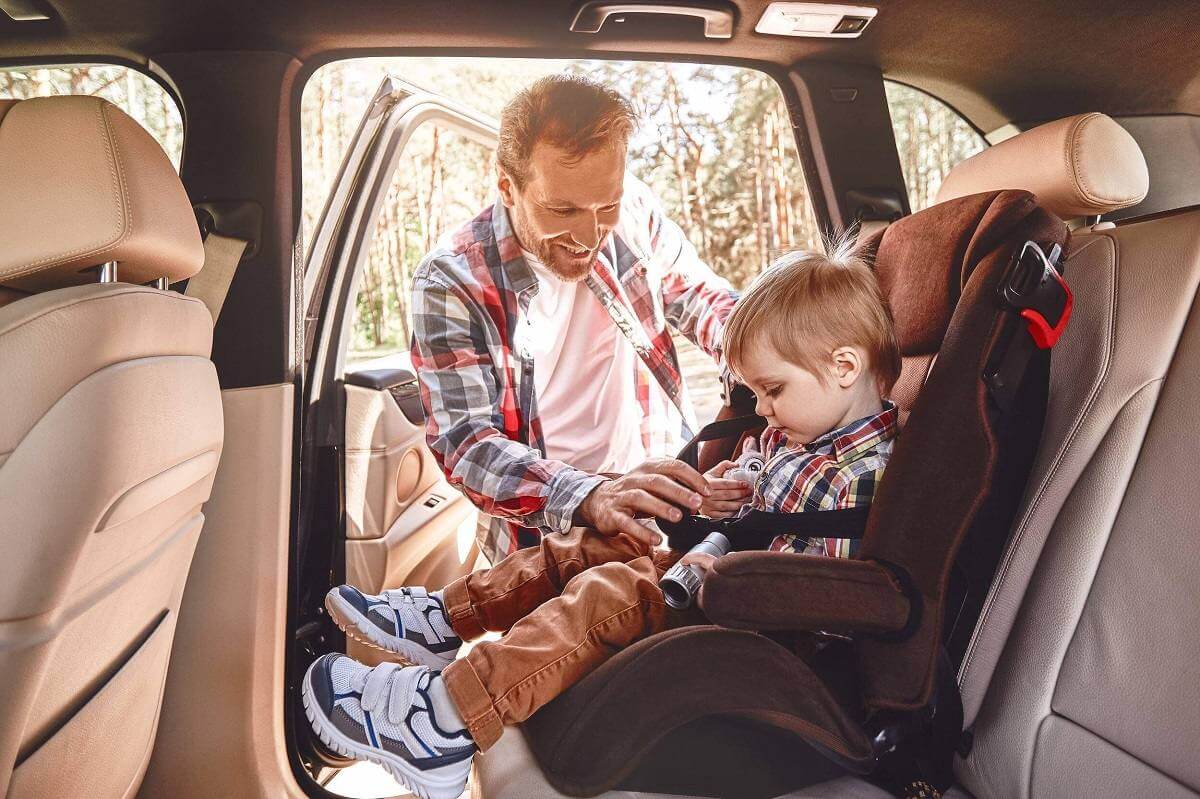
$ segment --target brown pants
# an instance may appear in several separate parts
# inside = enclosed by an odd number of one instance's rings
[[[515,552],[490,569],[477,571],[446,586],[442,596],[454,632],[467,641],[488,631],[506,632],[499,641],[478,643],[467,655],[444,668],[443,675],[450,695],[480,750],[485,750],[500,738],[504,725],[520,723],[623,648],[644,637],[686,622],[690,615],[674,613],[666,606],[657,580],[680,556],[667,550],[650,553],[627,536],[606,537],[589,530],[575,529],[568,536],[552,535],[543,538],[539,546]]]

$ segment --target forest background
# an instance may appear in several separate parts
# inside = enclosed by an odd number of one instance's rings
[[[822,233],[813,212],[780,87],[764,73],[737,67],[655,62],[561,61],[538,59],[404,58],[347,60],[330,64],[315,73],[303,94],[304,226],[310,232],[316,223],[350,137],[383,77],[389,74],[449,98],[496,119],[505,103],[518,91],[546,73],[563,72],[586,75],[612,86],[633,102],[641,123],[630,144],[630,170],[656,190],[666,209],[714,271],[742,289],[780,253],[796,248],[820,248]],[[406,147],[381,212],[358,293],[352,350],[357,358],[407,349],[411,332],[408,303],[413,269],[442,233],[470,219],[495,199],[494,162],[491,151],[447,130],[425,125]],[[887,95],[913,210],[929,206],[948,168],[984,146],[979,134],[939,101],[904,85],[887,83]]]

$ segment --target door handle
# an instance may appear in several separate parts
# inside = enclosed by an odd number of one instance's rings
[[[632,14],[648,14],[697,17],[704,21],[704,34],[705,38],[728,39],[732,37],[735,15],[734,7],[724,2],[658,2],[650,3],[632,2],[616,3],[603,0],[590,0],[581,6],[570,26],[571,32],[595,34],[599,32],[608,18],[615,15]]]

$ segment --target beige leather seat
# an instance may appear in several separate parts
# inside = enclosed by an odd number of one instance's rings
[[[1193,487],[1200,464],[1194,398],[1200,389],[1200,210],[1185,211],[1076,230],[1065,269],[1075,295],[1075,314],[1054,355],[1046,429],[1026,500],[959,675],[972,748],[956,765],[955,797],[1180,797],[1200,794],[1200,614],[1196,614],[1200,587],[1200,492]],[[1078,220],[1137,203],[1147,190],[1146,165],[1134,141],[1110,119],[1096,114],[1067,118],[1021,134],[958,165],[944,184],[938,200],[1006,187],[1029,189],[1062,217]],[[558,797],[544,781],[519,730],[508,730],[498,745],[477,760],[476,797],[483,799]],[[887,797],[886,793],[858,779],[846,778],[795,792],[791,797]]]
[[[177,612],[221,450],[223,434],[220,393],[210,356],[212,319],[202,302],[141,283],[188,278],[201,268],[204,252],[188,199],[164,152],[139,125],[109,103],[85,96],[0,102],[0,286],[6,287],[0,309],[0,793],[15,797],[124,797],[135,792],[152,748]],[[121,283],[99,283],[95,266],[113,262]]]

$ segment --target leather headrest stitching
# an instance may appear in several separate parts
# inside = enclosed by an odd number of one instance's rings
[[[42,291],[94,281],[88,270],[108,261],[118,261],[121,282],[146,283],[163,276],[174,282],[194,275],[203,265],[203,247],[188,197],[166,154],[145,129],[107,101],[95,97],[67,96],[0,103],[0,242],[0,285],[27,291]]]

